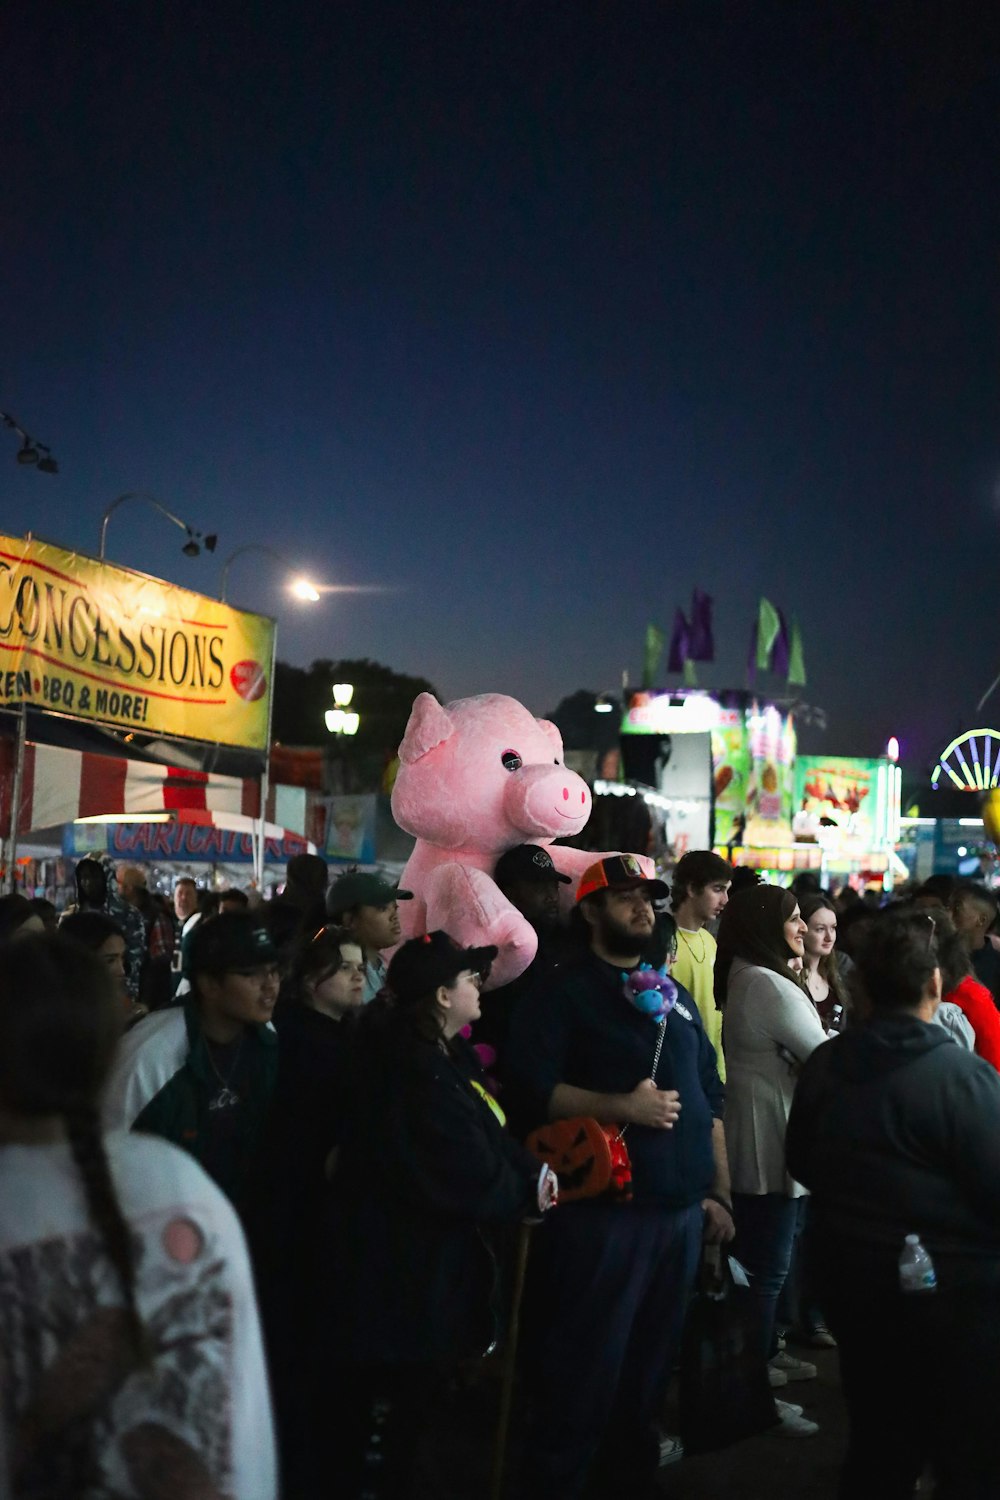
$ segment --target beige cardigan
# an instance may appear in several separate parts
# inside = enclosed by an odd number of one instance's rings
[[[723,1041],[727,1067],[725,1127],[732,1191],[749,1194],[782,1193],[795,1198],[807,1191],[787,1174],[785,1163],[785,1134],[798,1068],[778,1052],[781,1046],[801,1064],[827,1037],[813,1003],[792,978],[786,979],[773,971],[736,959],[731,968],[725,1007]]]

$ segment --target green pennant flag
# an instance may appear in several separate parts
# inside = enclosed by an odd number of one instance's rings
[[[787,681],[789,686],[805,686],[807,681],[803,654],[801,634],[797,620],[793,619],[791,626],[791,631],[788,676]]]
[[[684,662],[683,677],[684,685],[688,687],[694,687],[698,686],[696,671],[694,662],[689,658],[685,658]]]
[[[650,622],[646,628],[642,688],[651,689],[655,687],[665,641],[665,632]]]
[[[756,666],[761,671],[771,670],[771,654],[780,629],[780,618],[777,610],[767,598],[761,596],[758,612]]]

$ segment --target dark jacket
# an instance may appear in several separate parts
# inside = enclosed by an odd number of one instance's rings
[[[518,1116],[533,1126],[546,1123],[548,1100],[558,1082],[606,1094],[628,1093],[651,1075],[658,1033],[658,1024],[639,1012],[624,995],[622,970],[590,953],[556,975],[551,992],[517,1009],[507,1051],[507,1082],[517,1101]],[[634,1201],[680,1210],[702,1201],[716,1179],[711,1124],[724,1113],[724,1089],[718,1075],[715,1052],[706,1035],[691,995],[679,985],[677,1003],[667,1020],[655,1081],[660,1089],[680,1091],[682,1114],[669,1132],[631,1125],[625,1140],[631,1157]]]
[[[1000,1075],[984,1061],[956,1045],[941,1027],[906,1016],[879,1015],[866,1025],[852,1029],[812,1053],[798,1081],[787,1130],[786,1149],[789,1172],[812,1191],[817,1240],[830,1252],[895,1263],[907,1233],[917,1233],[939,1268],[1000,1256]]]
[[[496,1268],[489,1241],[490,1225],[516,1222],[535,1209],[539,1163],[510,1137],[470,1082],[479,1069],[473,1053],[460,1042],[454,1054],[423,1038],[379,1000],[364,1010],[356,1028],[351,1058],[349,1108],[329,1204],[331,1306],[328,1347],[349,1363],[447,1362],[486,1349],[497,1333],[492,1297]]]
[[[227,1111],[213,1113],[209,1106],[221,1087],[218,1075],[214,1072],[194,1001],[184,1006],[158,1012],[133,1028],[119,1052],[123,1054],[129,1046],[135,1055],[131,1060],[133,1115],[127,1122],[133,1129],[163,1137],[187,1151],[201,1163],[242,1214],[247,1206],[247,1196],[276,1080],[277,1066],[277,1038],[271,1026],[246,1027],[234,1083],[240,1096],[237,1122]]]
[[[536,996],[541,1003],[552,986],[557,971],[578,957],[578,952],[564,933],[539,937],[539,945],[534,959],[524,972],[508,984],[484,992],[481,998],[481,1016],[471,1027],[471,1039],[474,1045],[483,1044],[493,1048],[497,1055],[496,1065],[490,1072],[503,1082],[509,1033],[514,1014],[521,1004],[530,1004]]]
[[[297,1001],[282,1001],[275,1010],[274,1022],[279,1039],[276,1083],[254,1173],[252,1204],[247,1225],[263,1300],[272,1280],[283,1282],[292,1293],[310,1273],[317,1246],[327,1182],[326,1165],[332,1149],[338,1145],[342,1131],[347,1093],[343,1078],[353,1017],[337,1020]]]

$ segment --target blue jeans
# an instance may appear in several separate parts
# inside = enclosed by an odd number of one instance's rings
[[[773,1354],[774,1331],[777,1303],[788,1272],[799,1221],[799,1199],[776,1193],[756,1195],[733,1192],[732,1198],[736,1237],[731,1252],[749,1273],[759,1353],[766,1360]]]

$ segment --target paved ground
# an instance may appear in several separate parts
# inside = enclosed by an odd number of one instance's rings
[[[683,1460],[661,1470],[659,1485],[663,1500],[790,1500],[834,1500],[838,1472],[846,1435],[846,1419],[838,1384],[836,1352],[809,1352],[808,1357],[819,1367],[818,1379],[789,1385],[779,1393],[804,1406],[805,1413],[820,1423],[820,1433],[813,1438],[785,1439],[766,1434],[734,1446],[720,1453]],[[496,1379],[481,1379],[443,1404],[441,1425],[423,1457],[418,1488],[419,1500],[488,1500],[492,1440],[499,1390]],[[505,1500],[517,1500],[518,1425],[515,1419],[511,1440]],[[630,1500],[623,1491],[619,1500]]]
[[[683,1460],[661,1471],[661,1490],[664,1500],[790,1500],[835,1500],[837,1476],[846,1439],[846,1415],[839,1389],[836,1352],[793,1351],[816,1364],[819,1372],[817,1380],[792,1384],[776,1393],[803,1406],[806,1415],[820,1423],[820,1433],[811,1438],[785,1439],[766,1434],[744,1442],[722,1452]]]

